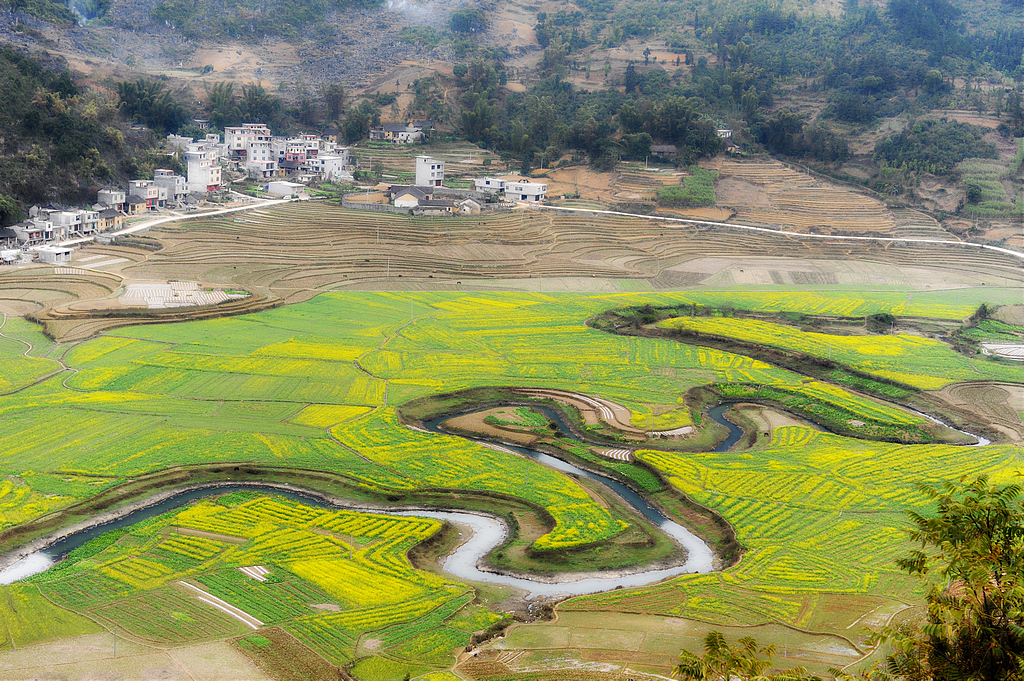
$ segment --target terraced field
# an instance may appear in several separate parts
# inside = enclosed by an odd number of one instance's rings
[[[896,227],[895,217],[881,201],[870,196],[820,182],[808,175],[800,173],[777,161],[757,162],[741,162],[721,160],[714,166],[723,176],[760,188],[760,198],[753,200],[735,199],[733,203],[726,192],[720,202],[735,208],[737,221],[769,225],[777,225],[802,231],[831,234],[856,233],[890,234]]]
[[[879,281],[890,281],[914,292],[960,285],[986,289],[965,291],[961,302],[992,297],[991,288],[1021,281],[1024,275],[1015,259],[992,252],[967,249],[951,260],[949,248],[924,243],[892,244],[785,239],[722,227],[698,227],[616,215],[520,213],[488,217],[424,218],[346,210],[330,204],[310,202],[257,210],[245,214],[165,225],[146,233],[162,250],[152,252],[129,248],[90,246],[90,252],[131,259],[116,275],[83,270],[81,274],[56,274],[53,268],[37,267],[0,273],[0,302],[41,308],[37,315],[54,337],[75,341],[127,323],[178,321],[252,311],[279,304],[299,302],[325,291],[341,289],[402,290],[448,290],[623,291],[691,287],[713,277],[709,273],[673,271],[695,260],[755,257],[776,262],[865,260],[886,265],[887,279],[881,280],[877,271],[852,274],[838,284],[875,288]],[[116,300],[122,287],[133,282],[166,282],[172,280],[195,281],[205,286],[245,289],[254,295],[213,307],[188,310],[119,311]],[[735,265],[730,284],[743,282],[743,264]]]
[[[324,295],[306,303],[247,316],[184,324],[138,327],[123,335],[108,335],[75,346],[64,360],[74,370],[0,400],[2,465],[11,474],[3,521],[8,526],[82,499],[133,476],[147,474],[167,466],[239,461],[340,471],[354,484],[380,492],[454,486],[494,494],[511,494],[545,507],[557,523],[538,548],[584,544],[614,535],[622,526],[576,485],[538,465],[456,438],[412,431],[397,424],[394,407],[417,397],[487,385],[566,388],[603,397],[631,408],[639,421],[683,408],[682,396],[688,388],[710,382],[800,386],[800,376],[739,355],[669,342],[621,338],[586,327],[583,320],[606,307],[651,300],[654,304],[712,303],[725,294],[633,296],[423,293],[393,294],[351,292]],[[904,297],[880,295],[863,309],[920,308],[936,314],[960,314],[938,297],[931,301],[920,295],[908,308]],[[831,305],[849,309],[846,294],[810,296],[793,297],[817,309]],[[85,475],[89,481],[54,497],[48,479]],[[530,468],[530,488],[519,486],[505,471]]]
[[[731,519],[747,552],[740,564],[720,574],[681,577],[657,586],[576,598],[561,607],[571,610],[606,610],[680,616],[723,625],[779,621],[803,630],[832,631],[857,640],[861,632],[847,628],[865,613],[841,605],[846,596],[872,596],[880,601],[915,602],[914,582],[896,568],[895,559],[907,550],[905,509],[926,510],[927,500],[915,489],[916,482],[935,483],[988,472],[996,481],[1011,482],[1021,449],[1013,446],[991,446],[972,450],[969,458],[956,446],[907,446],[866,442],[817,432],[803,427],[778,428],[769,444],[745,457],[728,454],[683,455],[652,451],[637,452],[638,457],[665,473],[673,486]]]

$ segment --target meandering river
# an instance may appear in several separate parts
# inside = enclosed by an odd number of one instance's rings
[[[527,448],[487,443],[528,457],[559,471],[598,482],[658,527],[687,551],[684,564],[669,568],[643,570],[621,575],[563,575],[555,582],[541,577],[531,578],[501,574],[483,570],[479,567],[483,558],[507,538],[508,529],[504,522],[490,516],[466,512],[410,509],[406,510],[384,510],[373,508],[356,508],[352,510],[394,515],[430,517],[453,522],[467,538],[444,561],[443,570],[459,579],[512,586],[528,591],[531,596],[559,597],[601,592],[621,587],[634,587],[653,583],[680,574],[711,571],[714,566],[715,554],[704,541],[654,508],[638,493],[612,478],[584,470],[556,457]],[[116,520],[65,536],[45,549],[33,553],[0,571],[0,584],[8,584],[45,571],[72,550],[109,531],[126,527],[186,505],[194,500],[240,490],[260,491],[280,495],[321,508],[340,508],[311,493],[274,485],[246,484],[230,484],[192,489],[131,512]],[[742,437],[742,430],[723,417],[730,404],[724,404],[710,409],[709,416],[729,430],[729,437],[714,450],[725,451]],[[566,436],[575,437],[555,411],[541,408]],[[442,432],[443,422],[452,417],[443,417],[424,424],[429,431]]]

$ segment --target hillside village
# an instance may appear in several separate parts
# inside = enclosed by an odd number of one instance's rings
[[[320,134],[274,135],[266,123],[248,123],[224,129],[224,135],[208,133],[201,139],[171,134],[164,140],[167,157],[179,159],[186,172],[183,176],[170,169],[154,169],[152,179],[131,179],[125,187],[107,186],[98,191],[95,203],[87,207],[32,206],[27,219],[0,231],[0,264],[14,264],[37,260],[51,265],[70,262],[72,246],[121,229],[128,219],[178,211],[188,214],[212,205],[223,206],[249,198],[232,188],[232,182],[255,182],[255,190],[275,198],[309,198],[305,189],[325,183],[353,183],[357,162],[351,147],[337,143],[338,130],[328,129]],[[518,202],[535,204],[546,200],[547,184],[530,180],[493,177],[474,178],[474,189],[444,187],[445,162],[425,155],[415,157],[415,183],[408,185],[382,183],[372,187],[373,194],[354,192],[344,198],[345,207],[420,215],[475,214],[508,208]],[[369,140],[397,145],[423,144],[433,127],[428,121],[397,125],[385,124],[369,130]],[[196,127],[209,128],[206,120],[195,120]]]

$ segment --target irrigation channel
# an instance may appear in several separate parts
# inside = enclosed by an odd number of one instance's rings
[[[525,448],[503,444],[499,445],[481,440],[490,446],[498,446],[530,458],[559,471],[599,482],[686,549],[688,557],[682,565],[615,576],[587,576],[555,582],[508,575],[481,570],[478,566],[483,558],[506,539],[509,530],[502,521],[490,516],[464,512],[425,510],[384,510],[377,508],[354,508],[338,506],[315,494],[273,485],[249,484],[231,484],[197,488],[181,492],[152,505],[136,509],[117,519],[63,537],[46,548],[28,555],[0,572],[0,584],[8,584],[45,571],[69,552],[107,532],[125,527],[184,506],[195,500],[236,491],[255,491],[278,495],[320,508],[353,510],[392,515],[429,517],[448,521],[471,531],[471,536],[446,558],[442,568],[450,575],[466,580],[512,586],[529,592],[529,596],[560,597],[608,591],[616,588],[641,586],[680,574],[712,571],[715,555],[705,542],[685,528],[670,520],[632,489],[609,477],[584,470],[551,455]],[[729,436],[714,451],[725,451],[742,437],[743,431],[722,416],[732,404],[722,404],[711,409],[708,416],[729,429]],[[576,438],[557,413],[547,408],[540,408],[565,435]],[[448,415],[423,424],[431,432],[443,432],[443,422],[454,416]]]

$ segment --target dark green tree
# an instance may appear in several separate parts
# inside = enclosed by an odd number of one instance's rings
[[[346,95],[344,88],[341,83],[333,83],[324,87],[322,95],[325,103],[327,114],[327,121],[334,122],[338,120],[345,109]]]
[[[921,546],[898,564],[910,574],[920,577],[927,586],[927,620],[920,630],[912,633],[886,632],[896,648],[888,663],[891,670],[907,676],[921,669],[925,677],[942,681],[1017,681],[1024,678],[1024,513],[1020,485],[994,485],[987,476],[945,484],[938,488],[921,485],[921,490],[937,504],[937,515],[929,516],[909,512],[915,526],[910,537]]]
[[[219,82],[207,89],[207,109],[210,122],[213,127],[223,130],[225,126],[235,125],[240,121],[241,115],[234,97],[234,84],[230,82]]]
[[[242,121],[253,123],[265,123],[273,127],[279,123],[282,106],[281,101],[268,93],[262,85],[255,85],[243,86],[242,96],[239,101],[238,107]]]
[[[9,225],[19,221],[22,217],[21,211],[14,199],[6,195],[0,194],[0,225]]]
[[[638,81],[635,66],[631,61],[627,66],[625,71],[624,80],[625,92],[628,94],[634,92],[636,89]]]
[[[133,81],[121,81],[116,86],[119,99],[119,107],[127,118],[140,122],[161,133],[173,133],[189,119],[188,114],[162,82],[140,79]]]
[[[362,100],[359,104],[350,108],[345,116],[344,129],[345,137],[348,142],[354,142],[365,137],[370,129],[380,124],[381,109],[368,100]]]

